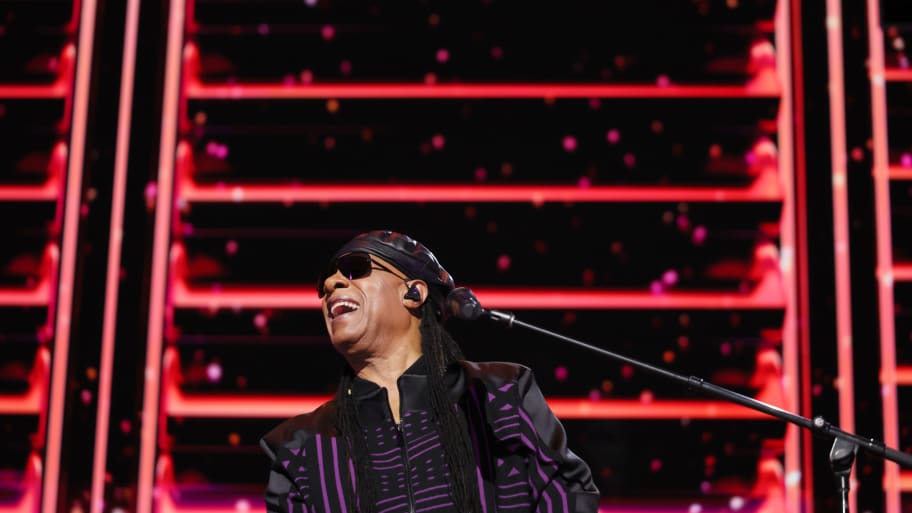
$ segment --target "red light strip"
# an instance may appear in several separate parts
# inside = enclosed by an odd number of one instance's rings
[[[899,166],[889,166],[889,175],[892,180],[912,180],[912,168],[905,167]]]
[[[27,392],[19,394],[0,395],[0,415],[40,415],[44,410],[47,404],[48,394],[48,376],[50,372],[50,351],[45,347],[40,347],[37,352],[35,361],[29,377],[29,387]]]
[[[677,309],[783,309],[785,305],[777,271],[770,271],[751,293],[743,294],[703,292],[671,292],[656,294],[646,291],[620,291],[552,289],[520,289],[514,290],[477,288],[473,289],[482,304],[489,308],[534,309],[644,309],[648,310]],[[279,288],[235,286],[221,286],[218,291],[193,289],[180,279],[171,283],[174,307],[185,308],[217,309],[224,308],[269,308],[320,309],[320,302],[311,287]]]
[[[118,122],[112,195],[112,208],[109,235],[104,314],[99,367],[95,439],[90,504],[90,513],[102,513],[104,506],[104,489],[107,472],[107,449],[109,436],[111,393],[119,285],[120,279],[125,197],[129,151],[131,115],[132,109],[140,0],[129,0],[125,18],[124,44],[118,116]]]
[[[801,210],[797,208],[795,185],[800,182],[804,172],[804,154],[800,152],[804,138],[802,113],[803,105],[803,77],[801,73],[802,51],[800,45],[793,45],[793,41],[801,41],[800,1],[777,2],[775,17],[775,45],[778,49],[776,67],[782,89],[778,119],[779,173],[783,191],[783,204],[780,225],[781,236],[779,269],[782,275],[785,307],[782,332],[783,374],[782,382],[785,403],[807,414],[807,407],[800,392],[810,388],[808,373],[809,362],[800,358],[799,346],[807,341],[800,329],[808,323],[799,323],[800,308],[807,302],[807,297],[801,293],[807,281],[806,269],[800,266],[806,255],[798,256],[799,252],[806,253],[806,249],[799,245],[799,237],[806,232],[806,222],[800,218]],[[786,426],[784,463],[785,469],[784,491],[785,511],[813,511],[813,477],[809,435],[791,424]]]
[[[67,147],[65,143],[59,141],[52,149],[48,165],[48,177],[44,183],[39,185],[0,185],[0,201],[8,201],[12,202],[23,201],[57,201],[62,191],[62,182],[67,163]]]
[[[912,281],[912,263],[908,262],[903,263],[894,263],[893,268],[893,277],[894,281],[899,282],[908,282]]]
[[[905,492],[912,492],[912,472],[908,471],[904,471],[900,473],[899,480],[899,487],[900,491]]]
[[[598,186],[586,187],[557,185],[533,186],[473,185],[375,185],[365,184],[351,185],[291,184],[280,186],[254,185],[198,186],[190,180],[181,181],[179,194],[182,199],[191,202],[284,202],[317,202],[321,203],[354,202],[526,202],[538,205],[547,202],[772,202],[782,200],[776,173],[764,173],[765,177],[744,189],[715,187],[666,187]]]
[[[163,89],[162,118],[153,246],[150,287],[144,386],[139,464],[137,482],[136,513],[151,513],[153,509],[154,470],[157,450],[157,437],[160,426],[159,408],[160,404],[163,331],[168,273],[169,238],[174,205],[173,200],[174,170],[176,157],[178,115],[181,101],[181,75],[185,0],[172,0],[169,5],[166,60]]]
[[[897,366],[894,375],[895,379],[893,383],[888,383],[905,386],[912,386],[912,365],[905,365],[903,366]],[[885,379],[885,376],[881,372],[881,384],[888,384]]]
[[[897,82],[908,82],[912,81],[912,70],[908,69],[896,68],[883,68],[883,77],[886,81]]]
[[[67,45],[61,53],[58,66],[58,74],[53,83],[45,84],[0,84],[0,98],[5,99],[65,99],[69,97],[71,91],[70,89],[73,77],[75,55],[72,45]]]
[[[843,59],[843,20],[840,0],[826,0],[826,19],[828,54],[832,191],[836,308],[836,324],[839,418],[840,427],[850,432],[855,432],[853,347],[852,328],[852,311],[849,214],[849,205],[847,191],[847,160],[845,94]],[[850,488],[849,506],[854,512],[857,502],[857,486]],[[851,479],[855,481],[855,471],[853,467]]]
[[[877,244],[877,270],[880,340],[881,372],[883,384],[881,388],[884,434],[884,443],[891,447],[899,447],[899,425],[896,389],[896,348],[892,262],[893,253],[891,227],[888,121],[883,46],[884,42],[878,0],[867,0],[868,39],[872,113],[873,167],[875,206],[875,220]],[[899,465],[885,460],[884,469],[885,513],[900,513],[901,507],[899,484]]]
[[[40,493],[41,481],[41,460],[38,454],[34,453],[29,455],[26,464],[26,468],[23,480],[23,493],[15,503],[11,504],[0,504],[0,513],[35,513],[39,508],[38,502]]]
[[[0,85],[0,98],[7,99],[48,99],[63,98],[69,93],[69,87],[67,83],[59,82],[55,82],[50,84],[36,85]]]
[[[56,513],[61,463],[61,447],[67,385],[68,356],[80,212],[82,193],[82,173],[84,161],[91,74],[92,69],[95,28],[96,0],[85,0],[81,3],[78,45],[78,60],[76,64],[72,98],[72,128],[70,136],[66,192],[63,209],[61,261],[56,299],[55,337],[54,341],[47,416],[46,444],[44,459],[44,475],[41,505],[41,513]]]
[[[36,287],[29,289],[5,288],[0,288],[0,306],[48,306],[51,294],[51,287],[48,279],[44,278]]]
[[[594,84],[527,84],[511,83],[489,84],[432,84],[391,83],[357,84],[342,83],[330,84],[247,84],[213,85],[190,80],[187,87],[187,96],[191,99],[224,100],[238,100],[261,99],[271,100],[290,99],[473,99],[627,98],[778,98],[778,90],[761,87],[740,86],[624,85]]]

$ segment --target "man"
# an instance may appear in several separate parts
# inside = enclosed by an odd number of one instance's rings
[[[587,465],[566,447],[565,431],[547,405],[529,369],[512,363],[476,363],[464,361],[458,345],[443,327],[446,295],[454,288],[454,281],[427,248],[405,235],[387,231],[374,231],[357,236],[336,252],[317,284],[329,337],[348,364],[334,399],[312,412],[289,419],[267,434],[260,443],[272,462],[265,498],[269,512],[414,513],[433,512],[513,513],[532,512],[597,512],[599,496]]]

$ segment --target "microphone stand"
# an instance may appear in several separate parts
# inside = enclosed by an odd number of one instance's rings
[[[698,377],[681,375],[614,352],[597,347],[567,336],[517,320],[514,314],[495,310],[481,309],[472,296],[475,303],[465,310],[469,315],[457,315],[469,319],[476,318],[483,315],[508,327],[517,326],[570,343],[602,355],[684,384],[690,389],[695,389],[705,394],[738,404],[808,429],[815,433],[835,438],[829,455],[830,465],[835,477],[840,494],[841,512],[849,513],[849,477],[857,449],[862,448],[868,452],[912,469],[912,455],[887,447],[883,443],[872,438],[864,438],[833,425],[821,416],[810,419],[706,381]]]

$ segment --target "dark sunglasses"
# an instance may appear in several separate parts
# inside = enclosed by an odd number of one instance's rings
[[[318,277],[317,287],[318,297],[322,299],[325,295],[324,286],[326,279],[333,275],[338,271],[349,280],[364,278],[370,275],[374,269],[391,273],[399,277],[397,273],[391,269],[371,259],[370,255],[366,253],[347,253],[340,256],[330,263],[326,270]]]

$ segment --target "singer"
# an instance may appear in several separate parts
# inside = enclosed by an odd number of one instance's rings
[[[529,369],[515,363],[479,363],[465,361],[459,347],[444,326],[448,293],[454,289],[454,280],[427,248],[406,235],[388,231],[374,231],[357,236],[337,251],[318,280],[317,289],[331,342],[347,362],[335,398],[311,412],[287,420],[263,437],[260,445],[272,461],[265,498],[269,512],[448,513],[597,512],[599,495],[587,464],[567,448],[564,429],[547,405]]]

